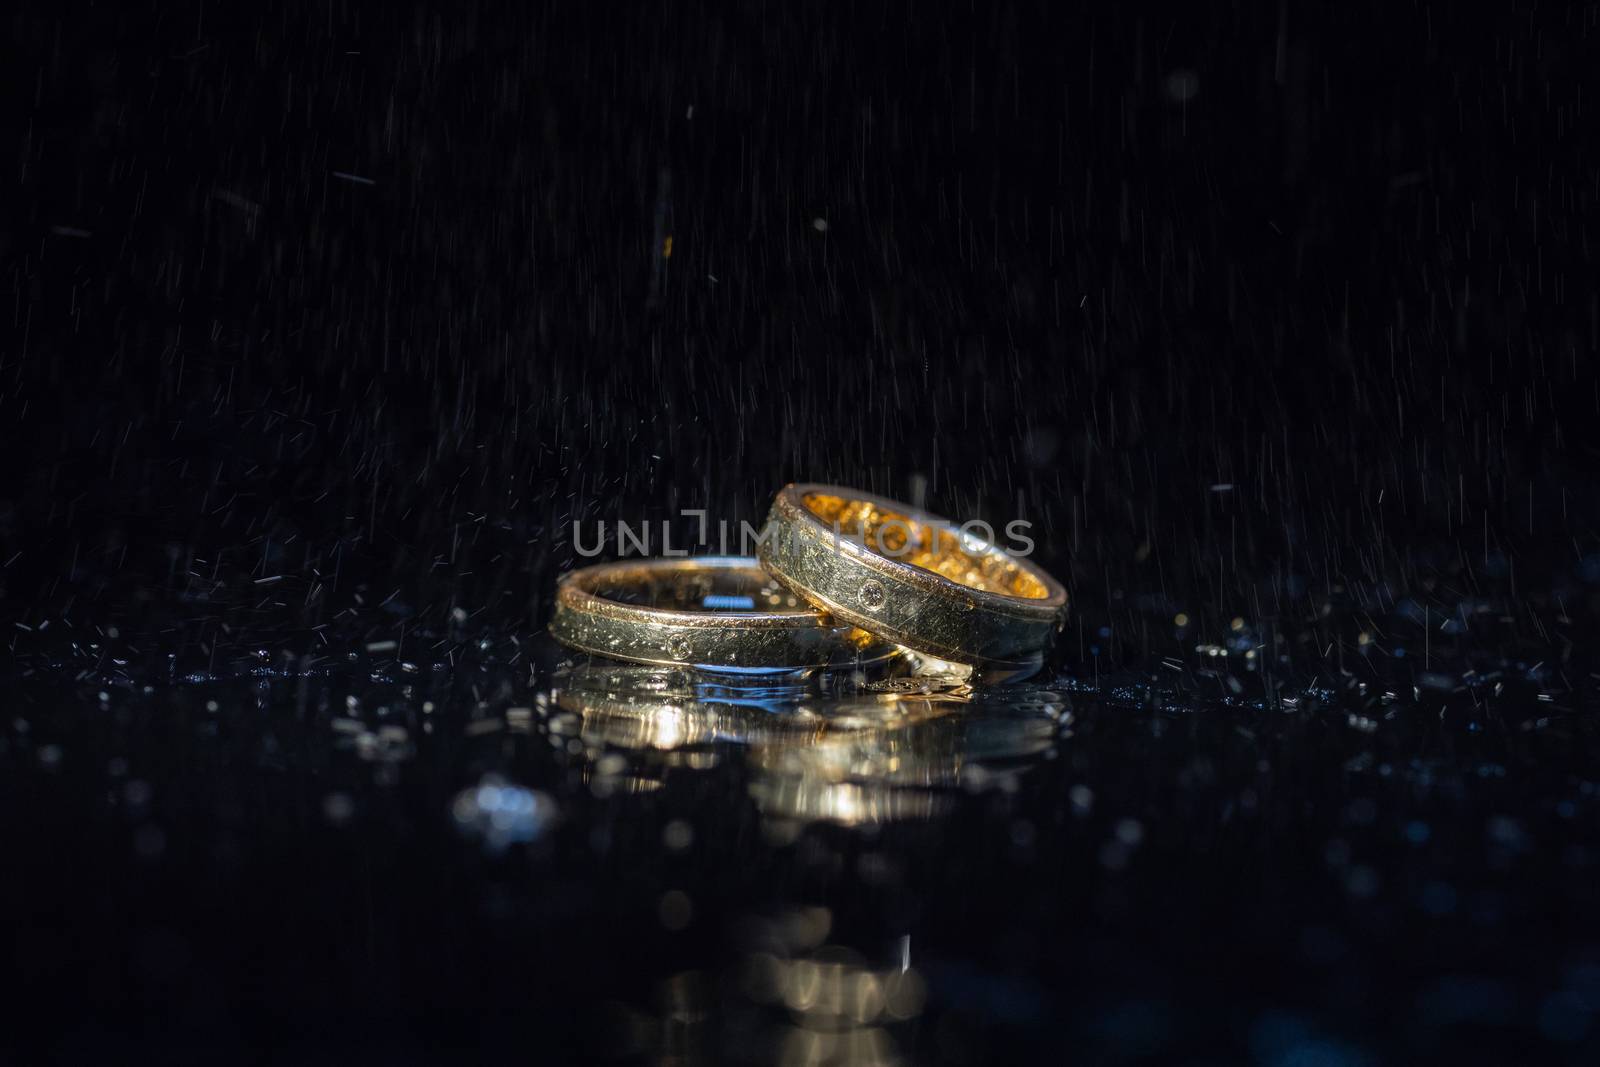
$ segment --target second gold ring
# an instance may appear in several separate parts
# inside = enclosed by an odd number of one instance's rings
[[[762,566],[811,604],[838,619],[918,651],[952,661],[981,665],[1014,664],[1036,659],[1062,621],[1067,599],[1064,588],[1041,568],[961,529],[949,521],[889,499],[835,486],[811,484],[786,486],[774,500],[759,550]]]

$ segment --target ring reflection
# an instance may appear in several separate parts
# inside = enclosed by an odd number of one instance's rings
[[[553,697],[559,709],[576,716],[597,790],[613,791],[607,779],[639,781],[668,766],[709,767],[736,752],[752,771],[751,796],[773,825],[821,822],[857,827],[936,816],[963,792],[1014,787],[1017,776],[1053,749],[1068,714],[1061,694],[1025,685],[976,686],[967,669],[924,660],[908,662],[900,674],[871,679],[858,672],[835,672],[778,680],[743,680],[680,668],[588,663],[568,666],[557,676]]]

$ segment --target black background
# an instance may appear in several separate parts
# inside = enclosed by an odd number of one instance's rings
[[[667,862],[646,851],[596,861],[575,831],[515,875],[439,861],[459,848],[441,814],[481,763],[442,752],[396,800],[372,800],[363,846],[285,813],[322,795],[314,741],[285,742],[266,696],[220,749],[187,747],[199,697],[163,696],[109,733],[94,709],[107,676],[135,692],[203,668],[220,687],[250,664],[317,648],[323,624],[355,648],[392,632],[529,634],[544,623],[554,576],[573,562],[572,521],[659,520],[688,507],[755,522],[782,482],[821,479],[927,500],[946,515],[1032,520],[1041,560],[1070,586],[1075,620],[1057,653],[1059,677],[1141,685],[1240,618],[1287,646],[1259,698],[1361,672],[1407,696],[1424,672],[1503,668],[1527,683],[1478,701],[1453,742],[1393,725],[1375,739],[1343,730],[1344,709],[1302,729],[1196,716],[1179,746],[1142,734],[1154,711],[1107,711],[1073,773],[1140,812],[1155,844],[1137,883],[1071,880],[1092,844],[1045,833],[1026,875],[934,861],[952,842],[986,839],[991,812],[971,810],[886,848],[917,871],[918,926],[1006,962],[972,980],[995,1003],[1051,1003],[1018,1028],[1002,1010],[913,1043],[916,1058],[971,1059],[980,1049],[1273,1059],[1249,1038],[1252,1014],[1288,1002],[1341,1042],[1324,1063],[1469,1052],[1494,1039],[1510,1059],[1578,1055],[1570,1027],[1540,1026],[1543,998],[1595,952],[1592,638],[1597,596],[1596,158],[1593,8],[1561,5],[1291,4],[52,5],[11,11],[0,322],[3,584],[18,719],[7,738],[8,907],[29,1017],[55,1052],[149,1039],[170,1053],[222,1043],[373,1052],[490,1043],[540,1059],[575,1055],[598,997],[626,998],[720,950],[711,922],[664,946],[619,869]],[[1357,788],[1345,764],[1371,744],[1395,762],[1439,757],[1470,783],[1513,768],[1497,792],[1465,787],[1433,814],[1465,843],[1415,878],[1495,871],[1499,909],[1468,936],[1319,901],[1312,869]],[[1294,780],[1270,818],[1231,833],[1222,859],[1187,836],[1177,770],[1196,757],[1248,777],[1262,752],[1230,750],[1236,727],[1279,739]],[[97,808],[106,758],[153,759],[168,857],[156,871],[129,852],[127,825]],[[690,880],[731,912],[756,899],[807,897],[735,839],[708,847]],[[1478,1002],[1421,1024],[1426,991],[1458,972],[1504,993],[1504,1019]],[[1124,1003],[1166,1005],[1160,1040],[1119,1044],[1093,1027]],[[1514,870],[1480,854],[1484,820],[1510,811],[1533,841]],[[1335,981],[1296,954],[1308,925],[1364,947]],[[706,842],[740,781],[680,795]],[[1561,739],[1530,746],[1516,732],[1554,691]],[[78,646],[94,626],[128,644],[116,668]],[[1373,849],[1386,888],[1412,877],[1392,842]],[[1369,631],[1413,660],[1357,667]],[[914,921],[891,908],[861,927],[887,939]],[[1070,774],[1037,785],[1038,811],[1059,810]],[[1531,829],[1563,802],[1579,805],[1546,839]],[[1411,817],[1407,796],[1382,800],[1380,824]],[[64,751],[59,770],[38,770],[45,736]],[[502,901],[452,918],[451,901]],[[1442,634],[1440,618],[1486,618]]]

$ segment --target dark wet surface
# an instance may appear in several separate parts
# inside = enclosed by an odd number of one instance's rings
[[[1600,841],[1593,665],[1562,640],[1584,621],[1489,595],[1449,604],[1437,595],[1362,611],[1331,607],[1266,628],[1245,618],[1212,636],[1145,612],[1151,657],[1107,661],[1101,672],[1061,663],[1026,681],[978,686],[930,669],[744,678],[575,658],[542,636],[462,619],[437,630],[352,606],[339,623],[258,649],[212,617],[163,668],[183,628],[143,636],[60,617],[17,628],[2,765],[5,836],[27,865],[5,884],[7,910],[30,917],[12,951],[58,1050],[87,1054],[135,1035],[169,1051],[232,1042],[389,1056],[422,1047],[523,1043],[553,1056],[962,1060],[1049,1052],[1111,1062],[1176,1052],[1227,1061],[1365,1063],[1398,1055],[1581,1059],[1600,992],[1600,924],[1593,907]],[[1113,620],[1079,614],[1070,637]],[[1577,580],[1560,600],[1585,602],[1590,584]]]

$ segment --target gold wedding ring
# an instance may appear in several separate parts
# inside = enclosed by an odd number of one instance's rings
[[[673,557],[600,564],[569,573],[559,583],[550,633],[564,644],[594,654],[650,664],[696,666],[735,671],[777,671],[824,665],[852,665],[883,660],[895,654],[894,647],[852,626],[825,617],[766,573],[754,559],[739,557]]]
[[[1039,656],[1062,621],[1067,601],[1065,589],[1045,571],[944,519],[901,503],[846,488],[816,484],[791,484],[779,492],[770,510],[759,553],[762,565],[807,602],[834,618],[920,652],[961,663],[993,665],[1024,663]]]

